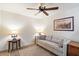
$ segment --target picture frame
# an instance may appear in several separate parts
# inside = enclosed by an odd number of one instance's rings
[[[74,31],[74,16],[70,16],[72,17],[60,18],[62,19],[55,19],[54,21],[54,25],[53,23],[54,27],[54,31]]]

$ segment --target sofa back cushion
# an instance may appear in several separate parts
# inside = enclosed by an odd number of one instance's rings
[[[41,35],[40,34],[39,39],[44,40],[46,40],[46,35]]]
[[[50,36],[46,36],[46,40],[48,41],[52,41],[52,38],[54,37]]]
[[[51,42],[57,43],[59,46],[59,47],[63,47],[63,43],[64,39],[57,39],[53,38]]]

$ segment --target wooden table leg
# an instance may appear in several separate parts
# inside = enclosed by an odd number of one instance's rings
[[[18,49],[18,42],[16,40],[16,49]]]
[[[14,47],[13,41],[12,43],[12,50],[10,51],[13,51]]]
[[[20,50],[21,46],[20,44],[21,44],[20,40],[18,40],[19,48]]]
[[[8,52],[10,52],[10,42],[8,42]]]

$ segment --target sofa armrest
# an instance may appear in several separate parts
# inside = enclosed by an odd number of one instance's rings
[[[66,56],[67,54],[67,45],[71,40],[66,39],[65,41],[64,39],[63,46],[63,56]]]

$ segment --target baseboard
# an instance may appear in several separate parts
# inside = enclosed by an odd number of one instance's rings
[[[7,50],[4,50],[0,51],[0,53],[9,51]]]
[[[30,43],[30,44],[23,46],[19,49],[21,49],[29,47],[36,44],[32,43]],[[4,52],[8,52],[8,49],[0,51],[0,53]]]

